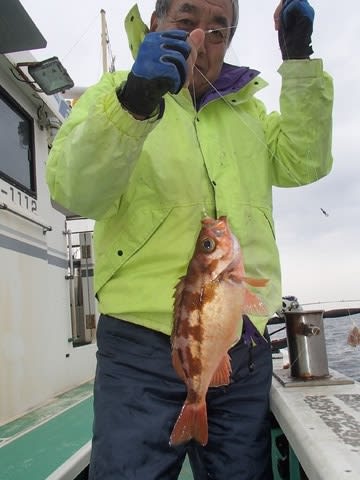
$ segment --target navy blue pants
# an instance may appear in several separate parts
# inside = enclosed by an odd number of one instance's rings
[[[207,397],[209,433],[209,442],[204,448],[194,442],[176,447],[169,447],[169,437],[186,396],[186,386],[177,376],[171,364],[170,341],[166,335],[110,317],[101,315],[97,331],[98,348],[96,376],[94,390],[94,418],[92,451],[90,465],[89,480],[177,480],[186,454],[188,453],[196,480],[272,480],[269,403],[269,394],[272,370],[271,347],[266,341],[252,347],[241,341],[230,350],[232,369],[232,382],[226,387],[210,388]]]

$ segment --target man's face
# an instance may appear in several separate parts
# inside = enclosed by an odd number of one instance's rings
[[[189,88],[190,92],[197,98],[204,94],[216,80],[220,73],[229,41],[231,31],[233,15],[233,8],[230,0],[173,0],[172,4],[166,17],[159,19],[153,14],[151,25],[151,31],[161,31],[173,29],[185,30],[190,32],[198,27],[206,32],[209,30],[216,30],[205,34],[205,40],[198,50],[198,54]]]

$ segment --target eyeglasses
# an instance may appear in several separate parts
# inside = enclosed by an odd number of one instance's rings
[[[210,43],[213,44],[228,43],[229,34],[228,33],[228,27],[223,28],[204,30],[206,40]]]

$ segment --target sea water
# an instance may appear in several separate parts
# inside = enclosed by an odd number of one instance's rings
[[[359,381],[360,381],[360,345],[356,347],[352,347],[347,344],[347,338],[350,331],[355,325],[360,328],[360,315],[352,315],[352,316],[336,318],[323,318],[328,360],[329,367],[342,373],[347,376]]]

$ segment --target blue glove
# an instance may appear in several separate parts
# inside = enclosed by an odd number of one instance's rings
[[[301,59],[308,58],[313,52],[311,44],[311,37],[313,30],[314,10],[307,0],[284,0],[280,16],[280,26],[278,34],[280,48],[282,53],[283,60],[292,59]]]
[[[124,87],[117,92],[120,103],[128,110],[132,113],[147,117],[153,112],[161,102],[163,95],[169,92],[177,94],[180,91],[185,82],[187,74],[187,65],[186,61],[191,51],[191,47],[187,41],[188,36],[188,32],[180,30],[170,30],[161,32],[152,32],[146,35],[139,49],[138,55],[126,82]]]

